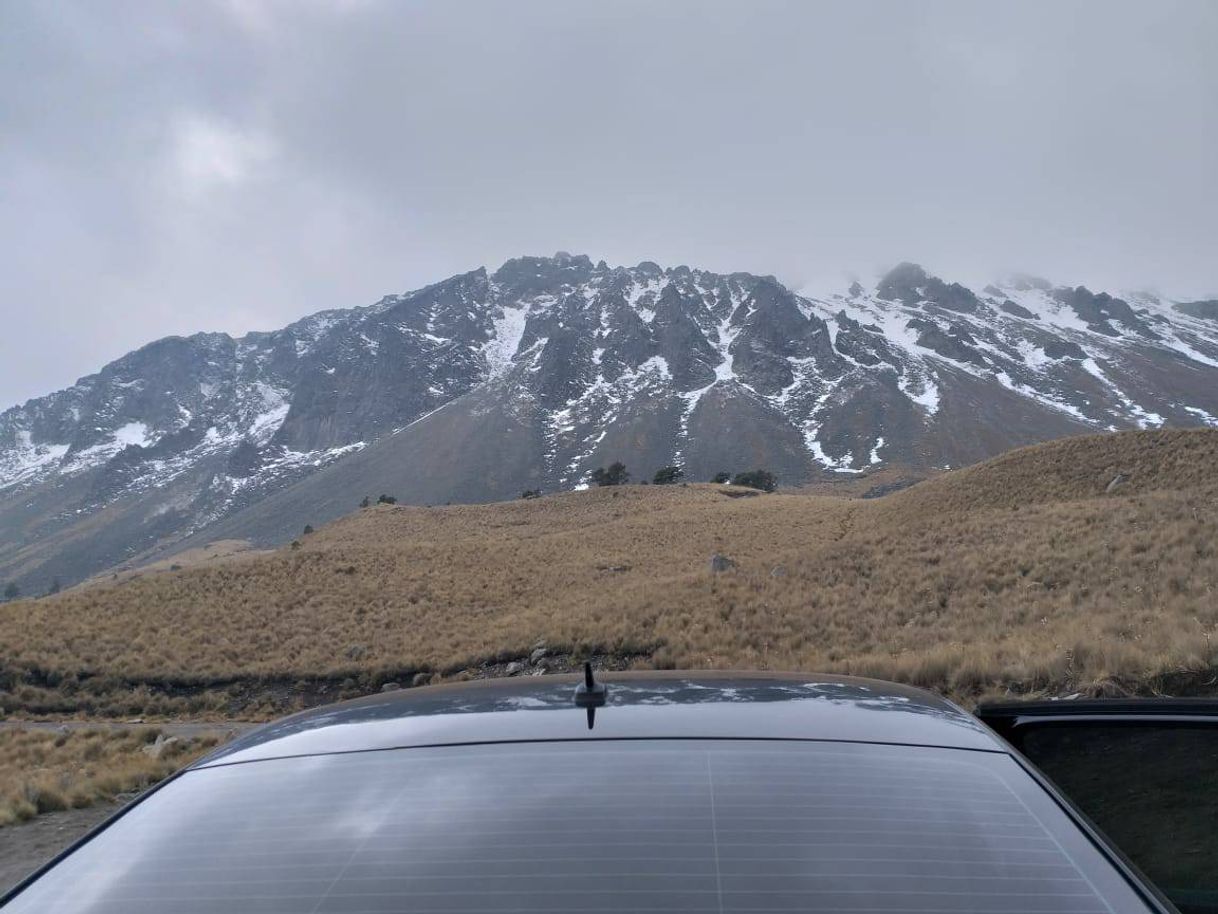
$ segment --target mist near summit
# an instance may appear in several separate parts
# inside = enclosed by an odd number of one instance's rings
[[[774,275],[791,288],[825,292],[908,259],[976,288],[1005,271],[1025,271],[1113,292],[1149,287],[1176,298],[1218,297],[1218,186],[1212,157],[1218,145],[1218,7],[1208,2],[920,3],[393,3],[370,0],[219,0],[186,4],[48,4],[16,0],[0,6],[0,240],[8,256],[0,276],[0,408],[66,385],[111,359],[162,335],[274,328],[322,308],[351,307],[514,256],[568,250],[624,266],[649,261]]]

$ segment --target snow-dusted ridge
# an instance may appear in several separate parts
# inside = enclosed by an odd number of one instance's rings
[[[407,312],[393,330],[430,350],[462,349],[479,368],[473,384],[504,377],[523,364],[535,374],[551,337],[536,332],[537,325],[552,321],[558,330],[581,325],[594,342],[592,368],[578,395],[551,409],[547,423],[554,437],[574,434],[571,418],[581,413],[582,452],[601,440],[624,402],[661,386],[682,401],[680,436],[686,436],[690,417],[711,389],[731,384],[789,417],[816,461],[829,470],[851,472],[870,467],[882,436],[877,430],[864,461],[826,453],[819,435],[822,411],[861,378],[888,374],[908,401],[930,421],[940,408],[944,370],[991,379],[1006,389],[1096,428],[1161,426],[1168,421],[1153,404],[1140,402],[1141,391],[1116,379],[1104,366],[1133,344],[1199,365],[1218,367],[1218,332],[1212,323],[1184,314],[1152,295],[1141,292],[1135,300],[1146,329],[1121,322],[1088,320],[1058,289],[1043,281],[1018,279],[984,288],[971,311],[945,310],[934,299],[935,278],[899,297],[857,287],[827,296],[791,296],[806,321],[824,323],[837,367],[828,374],[819,358],[798,354],[785,355],[791,380],[778,390],[761,390],[736,370],[737,341],[758,306],[749,294],[760,278],[741,274],[728,277],[691,269],[662,270],[653,264],[611,269],[603,266],[572,271],[571,280],[521,294],[518,284],[490,280],[482,270],[469,275],[482,283],[462,300],[464,316],[484,338],[472,341],[452,332],[453,309],[425,294],[467,277],[459,277],[418,292],[389,296],[369,308],[327,311],[304,319],[276,334],[254,334],[234,342],[237,372],[284,356],[281,337],[288,337],[290,362],[304,363],[342,336],[347,357],[376,360],[384,340],[381,316]],[[150,450],[161,438],[194,422],[200,403],[175,403],[175,421],[126,414],[123,394],[144,387],[143,377],[115,378],[112,427],[97,426],[91,442],[81,447],[79,433],[67,424],[58,440],[39,427],[38,416],[50,400],[80,399],[101,381],[96,375],[75,387],[0,416],[0,489],[36,483],[58,473],[78,473],[104,465],[126,449]],[[243,441],[269,446],[291,413],[292,378],[268,380],[256,369],[245,384],[200,379],[197,392],[204,406],[227,400],[230,414],[211,424],[185,461],[234,448]],[[713,358],[709,375],[695,386],[675,379],[664,355],[639,356],[636,364],[603,362],[616,333],[613,307],[628,309],[653,336],[662,300],[673,291],[699,312],[690,314]],[[1045,342],[1077,347],[1077,366],[1095,379],[1111,399],[1107,405],[1077,402],[1059,378],[1062,359],[1047,355]],[[877,358],[862,362],[841,341],[845,321],[875,337]],[[305,464],[344,452],[353,442],[336,442],[327,447],[282,452],[305,455],[291,462]],[[569,266],[587,260],[563,255],[553,259],[524,258],[539,279],[555,263]],[[1214,424],[1214,410],[1181,401],[1177,409],[1201,424]],[[184,461],[160,461],[143,485],[156,485]],[[429,384],[428,394],[443,399],[449,390],[442,384]],[[578,454],[564,465],[563,478],[579,470]],[[331,377],[339,368],[325,363],[317,369]],[[266,461],[267,473],[284,462],[274,457]]]
[[[333,463],[354,460],[384,439],[439,433],[466,400],[488,415],[501,408],[530,428],[539,448],[520,469],[520,489],[577,487],[595,466],[632,455],[645,464],[682,463],[698,475],[768,461],[788,485],[815,475],[856,474],[886,463],[957,466],[1010,446],[1088,430],[1218,425],[1218,316],[1218,303],[1177,304],[1145,293],[1126,299],[1022,277],[971,290],[903,263],[873,287],[798,295],[769,277],[656,266],[614,267],[563,253],[552,258],[519,258],[490,273],[483,268],[361,308],[321,312],[276,331],[234,339],[219,333],[156,341],[64,390],[0,413],[0,521],[5,504],[31,504],[64,483],[75,486],[70,516],[86,517],[108,504],[140,504],[150,537],[198,532]]]

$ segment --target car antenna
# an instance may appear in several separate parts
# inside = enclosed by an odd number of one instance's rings
[[[589,731],[594,728],[596,708],[605,705],[607,700],[607,686],[603,683],[595,682],[591,661],[584,661],[584,682],[578,686],[575,692],[575,702],[577,706],[585,708],[587,712],[587,722]]]

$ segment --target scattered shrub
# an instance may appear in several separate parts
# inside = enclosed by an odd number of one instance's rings
[[[619,461],[611,464],[608,468],[600,467],[593,471],[590,476],[590,481],[598,487],[625,485],[629,479],[629,474],[625,465]]]
[[[674,465],[670,465],[657,470],[653,478],[654,485],[670,485],[679,482],[685,475],[684,471],[680,466]]]
[[[394,505],[397,501],[396,497],[384,494],[381,494],[377,500],[377,504],[383,504]]]
[[[779,485],[773,474],[765,470],[759,469],[753,471],[738,473],[732,480],[733,485],[748,487],[767,492],[774,492]]]
[[[529,489],[522,492],[520,498],[523,499],[535,499],[541,497],[542,493],[541,489]]]
[[[715,484],[726,484],[730,482],[731,478],[731,474],[727,472],[719,472],[714,475],[710,481]]]

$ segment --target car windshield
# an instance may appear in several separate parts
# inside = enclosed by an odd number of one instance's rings
[[[136,807],[14,899],[10,912],[142,912],[300,914],[311,912],[449,914],[460,912],[787,912],[973,912],[977,914],[1146,911],[1136,895],[1036,783],[1005,754],[906,746],[778,741],[663,741],[641,740],[393,750],[279,759],[191,770]]]

